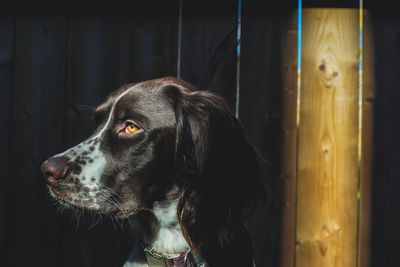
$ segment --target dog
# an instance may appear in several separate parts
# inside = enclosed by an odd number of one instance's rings
[[[139,239],[124,266],[253,266],[253,259],[250,236],[243,221],[254,212],[258,202],[265,197],[264,172],[264,160],[249,139],[239,120],[233,115],[225,101],[215,94],[199,90],[194,86],[178,78],[166,77],[123,86],[112,93],[95,111],[96,129],[90,137],[81,143],[44,161],[40,167],[52,196],[63,206],[89,210],[119,218],[132,218]]]

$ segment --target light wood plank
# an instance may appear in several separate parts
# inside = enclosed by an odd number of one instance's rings
[[[358,16],[357,9],[304,9],[303,13],[301,103],[299,137],[297,198],[296,267],[326,267],[335,266],[339,267],[355,266],[357,252],[357,191],[358,181],[357,162],[358,140]]]

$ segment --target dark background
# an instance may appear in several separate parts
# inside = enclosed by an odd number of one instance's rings
[[[290,16],[295,10],[298,1],[284,1],[268,5],[252,0],[242,0],[242,16],[240,68],[237,73],[237,1],[202,1],[183,1],[167,1],[148,1],[148,4],[111,2],[84,7],[75,3],[53,3],[45,8],[40,7],[32,1],[29,5],[4,6],[1,10],[0,23],[0,126],[0,266],[121,266],[129,253],[132,243],[126,232],[106,218],[93,227],[89,220],[78,226],[65,215],[58,214],[47,192],[39,170],[40,163],[46,158],[62,151],[86,138],[94,128],[90,107],[100,104],[109,93],[124,84],[165,76],[179,76],[202,89],[212,91],[223,96],[234,110],[236,101],[236,86],[239,79],[239,116],[253,141],[271,163],[269,168],[272,198],[268,206],[259,209],[248,222],[253,238],[257,266],[279,266],[282,182],[280,177],[282,112],[282,58],[286,32]],[[392,1],[366,2],[365,6],[371,10],[374,38],[376,87],[374,152],[372,190],[371,266],[400,267],[400,216],[399,212],[400,196],[398,192],[400,185],[400,20]],[[304,7],[358,7],[358,1],[304,1]]]

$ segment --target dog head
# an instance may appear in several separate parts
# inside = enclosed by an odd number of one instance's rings
[[[262,174],[262,160],[257,151],[249,141],[239,121],[234,117],[225,101],[221,98],[209,92],[199,91],[193,86],[177,78],[164,78],[124,86],[111,94],[95,111],[96,129],[90,137],[78,145],[48,159],[42,164],[41,168],[51,193],[63,205],[87,209],[120,217],[133,215],[143,210],[152,210],[153,202],[174,199],[178,201],[177,216],[185,237],[192,248],[202,250],[214,243],[222,246],[233,238],[236,229],[240,228],[244,219],[251,214],[255,207],[258,196],[263,193]]]

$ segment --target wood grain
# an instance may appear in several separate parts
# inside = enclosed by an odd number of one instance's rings
[[[297,267],[334,267],[355,266],[357,251],[357,198],[358,176],[357,166],[358,134],[358,10],[352,9],[303,9],[303,15],[301,92],[298,163],[296,253],[295,263]]]

